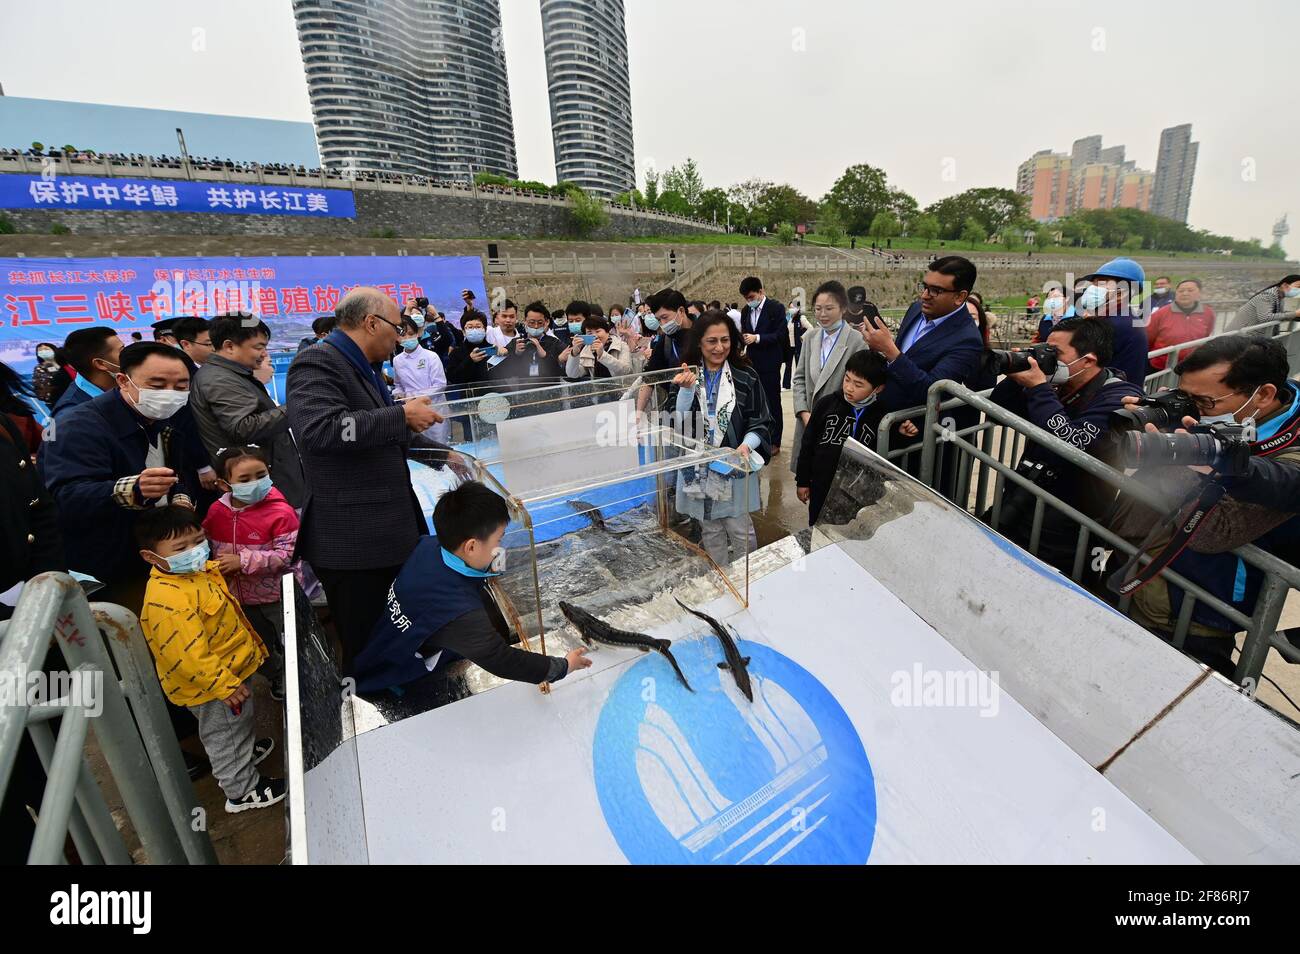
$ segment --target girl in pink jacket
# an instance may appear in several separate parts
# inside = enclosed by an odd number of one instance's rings
[[[214,463],[226,493],[212,505],[203,523],[213,555],[243,611],[273,654],[268,663],[274,699],[283,699],[283,623],[281,597],[281,576],[292,568],[302,585],[301,568],[292,560],[300,522],[296,511],[273,486],[263,450],[253,445],[229,447],[219,453]]]

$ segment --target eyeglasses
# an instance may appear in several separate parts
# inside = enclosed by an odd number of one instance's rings
[[[381,316],[376,314],[372,314],[365,317],[376,317],[382,322],[388,325],[396,331],[400,338],[401,332],[401,325],[389,321]]]
[[[956,289],[941,288],[923,282],[917,284],[917,293],[923,297],[928,293],[930,297],[937,297],[947,294],[956,294]]]
[[[1231,392],[1217,397],[1212,397],[1201,395],[1193,395],[1181,390],[1176,390],[1173,393],[1192,402],[1203,413],[1212,411],[1219,402],[1233,396],[1235,392]]]

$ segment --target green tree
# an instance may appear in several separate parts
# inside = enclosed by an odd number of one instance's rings
[[[877,212],[890,208],[891,194],[884,171],[867,164],[858,164],[848,168],[836,181],[823,199],[823,207],[827,204],[833,207],[844,227],[852,234],[864,234]]]
[[[769,184],[760,192],[754,211],[755,222],[768,229],[774,228],[779,222],[806,223],[812,220],[817,215],[817,205],[800,191],[787,184]]]
[[[658,173],[652,169],[648,169],[645,174],[645,184],[644,195],[647,205],[651,207],[657,207],[658,198],[660,189],[660,178]]]
[[[824,202],[820,209],[817,224],[817,230],[821,236],[825,240],[832,246],[836,246],[843,241],[845,234],[844,224],[838,209],[833,203]]]
[[[655,208],[660,211],[683,216],[691,215],[693,211],[692,207],[682,194],[675,190],[666,190],[659,195]]]
[[[890,188],[889,210],[895,217],[900,225],[900,234],[910,233],[913,224],[919,213],[918,204],[914,197],[900,189]]]
[[[901,226],[897,217],[892,211],[881,211],[874,216],[867,234],[876,239],[891,238],[901,233]]]
[[[608,213],[601,202],[575,186],[569,193],[569,200],[571,204],[570,217],[572,228],[577,236],[585,238],[609,224],[610,218]]]
[[[989,234],[987,230],[979,220],[972,216],[967,218],[959,235],[960,240],[972,248],[987,241]]]
[[[661,185],[664,192],[675,191],[684,198],[689,208],[693,211],[697,208],[704,190],[704,184],[694,159],[688,157],[682,165],[672,167],[663,174]]]
[[[612,201],[617,204],[624,205],[633,206],[638,209],[642,209],[648,207],[643,196],[638,189],[633,189],[617,194]]]
[[[575,183],[563,180],[558,182],[554,186],[550,187],[550,195],[565,198],[569,197],[573,191],[583,192],[582,187]]]
[[[938,219],[932,215],[924,213],[918,215],[913,221],[911,230],[914,235],[925,240],[927,250],[932,241],[938,238],[940,231],[940,225]]]
[[[794,225],[789,222],[781,222],[776,229],[776,235],[781,245],[789,246],[794,243],[796,232]]]
[[[727,193],[732,209],[732,224],[746,230],[756,230],[764,227],[760,210],[763,194],[774,184],[768,181],[757,179],[750,179],[732,185]]]
[[[1139,235],[1132,235],[1125,239],[1121,246],[1124,250],[1133,251],[1140,250],[1143,246],[1143,238]]]
[[[503,186],[509,185],[510,181],[508,177],[490,172],[479,172],[474,174],[473,181],[478,185]]]
[[[968,219],[974,218],[988,234],[1000,234],[1010,223],[1027,218],[1027,198],[1011,190],[985,187],[967,190],[939,201],[924,210],[939,220],[942,238],[957,239],[963,230]]]
[[[729,206],[726,190],[715,187],[704,190],[697,204],[696,214],[702,218],[713,219],[716,215],[716,220],[720,223],[725,223]]]

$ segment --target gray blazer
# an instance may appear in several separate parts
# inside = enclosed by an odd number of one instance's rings
[[[867,347],[860,332],[850,325],[846,320],[823,368],[821,361],[822,328],[818,326],[803,334],[801,354],[792,375],[793,407],[796,418],[794,441],[790,458],[790,468],[793,473],[796,469],[805,425],[799,415],[803,411],[811,412],[817,401],[841,388],[845,363],[850,355]]]
[[[306,490],[301,461],[289,429],[289,419],[285,407],[276,404],[250,369],[219,355],[213,355],[196,371],[191,386],[189,403],[203,443],[215,465],[218,451],[236,444],[257,444],[267,455],[269,468],[274,483],[292,507],[299,508],[304,504]]]
[[[299,553],[314,566],[336,569],[374,569],[403,564],[428,528],[410,480],[406,454],[411,436],[401,404],[388,407],[348,360],[332,345],[324,342],[298,354],[288,370],[286,406],[302,460],[308,494],[298,540]]]

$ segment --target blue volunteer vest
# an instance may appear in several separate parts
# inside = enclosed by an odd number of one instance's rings
[[[424,676],[428,671],[424,661],[416,655],[421,645],[444,626],[469,612],[483,608],[482,591],[487,581],[464,576],[446,565],[436,536],[423,536],[403,566],[391,588],[383,611],[373,630],[369,641],[355,659],[354,668],[358,692],[370,692],[401,686]]]

